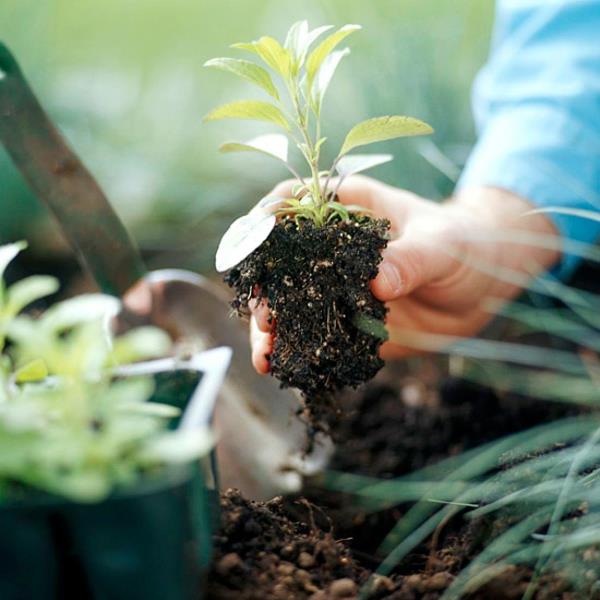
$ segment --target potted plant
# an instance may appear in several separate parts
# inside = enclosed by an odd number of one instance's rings
[[[210,490],[215,474],[210,467],[212,440],[208,426],[215,394],[229,359],[228,349],[219,349],[193,357],[159,358],[172,350],[168,336],[158,328],[142,327],[114,337],[108,325],[120,307],[117,299],[96,293],[59,302],[37,317],[19,314],[28,304],[57,290],[57,283],[52,277],[34,276],[7,286],[3,282],[4,269],[23,247],[22,243],[0,248],[0,595],[5,600],[28,598],[197,598],[202,574],[210,559],[210,540],[215,517],[210,505]],[[176,370],[185,374],[182,385],[162,392],[163,403],[155,402],[156,385],[151,375]],[[130,365],[135,360],[151,358],[155,360]],[[195,388],[189,400],[189,383]]]
[[[259,86],[269,97],[269,101],[241,100],[220,106],[206,115],[205,121],[229,118],[266,121],[282,129],[284,133],[267,134],[246,142],[229,142],[220,147],[221,152],[259,152],[283,162],[297,181],[291,197],[264,197],[248,214],[236,220],[222,238],[216,256],[216,266],[236,293],[233,306],[239,314],[247,314],[250,301],[266,301],[272,316],[273,349],[270,355],[270,371],[285,386],[297,387],[303,393],[310,417],[318,424],[330,393],[346,385],[355,386],[373,377],[383,364],[378,354],[382,340],[381,331],[373,331],[372,323],[384,323],[386,307],[371,294],[369,283],[374,277],[388,238],[389,222],[372,217],[363,207],[338,203],[337,191],[346,177],[392,160],[389,154],[355,154],[354,150],[365,145],[395,138],[431,133],[432,129],[422,121],[404,116],[385,116],[368,119],[350,129],[330,169],[322,170],[320,163],[321,150],[326,142],[321,123],[323,99],[336,68],[350,50],[337,48],[346,37],[360,29],[359,25],[347,25],[332,33],[329,26],[309,30],[307,22],[302,20],[291,27],[283,45],[268,35],[250,43],[233,44],[233,48],[248,52],[264,62],[266,69],[254,62],[235,58],[218,58],[207,61],[206,66],[230,72]],[[288,162],[288,137],[299,150],[309,168],[309,175],[305,177]]]

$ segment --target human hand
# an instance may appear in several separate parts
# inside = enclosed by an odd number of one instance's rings
[[[557,235],[553,225],[543,214],[525,215],[532,207],[527,201],[507,191],[495,188],[479,188],[465,191],[445,203],[432,202],[409,192],[389,186],[368,177],[354,176],[344,181],[338,192],[339,202],[363,206],[371,210],[374,216],[389,219],[391,223],[391,240],[384,252],[377,277],[371,283],[372,293],[388,305],[389,310],[386,325],[392,339],[381,347],[382,358],[394,358],[412,354],[414,350],[394,342],[394,332],[439,334],[447,336],[473,336],[494,316],[484,305],[486,299],[506,301],[516,296],[522,288],[519,284],[553,264],[559,257],[560,251],[506,240],[506,232],[551,236]],[[264,303],[253,307],[250,328],[253,366],[263,375],[269,371],[268,355],[273,347],[268,307]],[[271,194],[284,196],[290,194],[292,183],[283,181]],[[502,271],[517,274],[510,283],[501,275]]]

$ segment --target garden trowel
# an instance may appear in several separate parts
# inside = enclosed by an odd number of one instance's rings
[[[36,196],[47,206],[57,219],[70,245],[103,292],[120,297],[125,302],[120,325],[130,326],[153,323],[169,331],[182,348],[191,352],[221,344],[233,348],[233,359],[228,376],[222,388],[215,416],[215,426],[219,440],[217,449],[222,485],[238,487],[248,498],[264,499],[280,493],[299,491],[304,475],[312,475],[324,467],[333,448],[330,439],[320,434],[310,445],[312,450],[307,454],[307,427],[296,415],[300,400],[292,391],[280,389],[274,379],[259,376],[252,370],[247,334],[237,321],[230,319],[228,297],[223,288],[192,272],[179,270],[147,271],[135,245],[94,178],[74,153],[48,117],[26,82],[16,61],[8,49],[0,42],[0,140]]]

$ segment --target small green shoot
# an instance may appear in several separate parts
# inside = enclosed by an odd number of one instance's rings
[[[205,66],[232,73],[260,87],[269,97],[269,101],[245,100],[225,104],[211,111],[203,120],[210,121],[229,118],[265,121],[278,126],[286,132],[264,135],[246,142],[228,142],[219,149],[226,153],[252,151],[267,155],[282,162],[298,182],[292,198],[281,198],[279,203],[271,208],[279,218],[289,218],[296,221],[309,220],[319,227],[338,220],[348,221],[352,212],[366,212],[364,208],[344,206],[336,201],[337,190],[346,177],[392,160],[392,155],[349,154],[356,148],[378,142],[397,138],[430,134],[433,130],[429,125],[415,118],[403,116],[386,116],[369,119],[354,126],[349,132],[329,169],[322,170],[320,164],[322,147],[327,142],[322,133],[322,110],[325,93],[340,62],[351,51],[337,48],[351,34],[361,29],[360,25],[346,25],[333,33],[331,25],[309,30],[307,20],[292,25],[283,44],[267,35],[254,42],[233,44],[233,48],[248,52],[264,63],[264,67],[248,60],[228,58],[216,58],[206,62]],[[266,239],[263,235],[253,238],[251,227],[246,235],[252,237],[252,241],[241,243],[239,227],[234,233],[226,232],[217,255],[217,270],[222,271],[235,266]],[[288,161],[288,145],[291,140],[304,158],[310,174],[306,178]],[[333,178],[336,172],[340,175],[333,187]]]

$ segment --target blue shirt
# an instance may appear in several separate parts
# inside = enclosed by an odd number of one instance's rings
[[[541,207],[562,207],[600,211],[600,0],[497,0],[496,21],[490,60],[477,77],[473,91],[473,106],[479,137],[459,183],[460,187],[483,185],[505,188]],[[600,223],[574,216],[549,214],[563,237],[592,244],[600,237]],[[561,277],[567,277],[577,264],[577,258],[565,252],[558,272]]]

